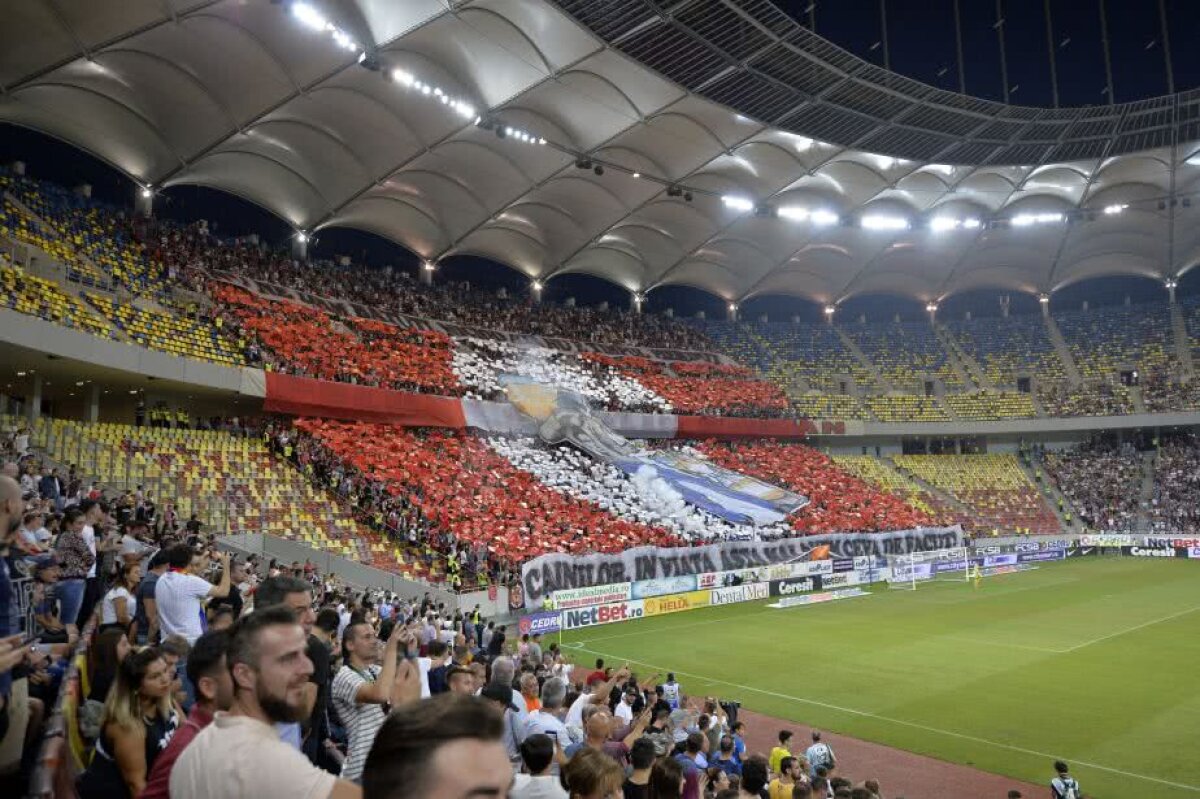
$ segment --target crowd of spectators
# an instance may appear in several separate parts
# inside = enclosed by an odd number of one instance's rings
[[[751,371],[741,366],[695,362],[661,362],[638,356],[612,356],[588,351],[580,356],[583,360],[620,373],[636,381],[668,401],[677,413],[760,418],[779,418],[792,416],[793,412],[783,391],[776,385],[755,377]]]
[[[1078,386],[1071,386],[1067,381],[1053,382],[1039,382],[1037,387],[1038,397],[1049,416],[1056,417],[1125,415],[1133,412],[1133,404],[1127,388],[1110,380],[1086,381]]]
[[[1200,439],[1193,433],[1180,433],[1166,436],[1159,446],[1153,499],[1149,508],[1151,523],[1156,531],[1194,535],[1200,532]]]
[[[1107,437],[1099,437],[1071,449],[1046,451],[1041,460],[1046,472],[1053,480],[1074,510],[1078,512],[1081,521],[1092,529],[1115,532],[1133,532],[1138,517],[1140,489],[1143,474],[1141,455],[1131,442],[1120,442]]]

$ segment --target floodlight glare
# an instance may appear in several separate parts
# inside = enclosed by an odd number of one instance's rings
[[[982,223],[979,219],[975,218],[969,218],[963,221],[963,227],[967,229],[976,229],[980,228]]]
[[[304,25],[315,31],[324,31],[328,23],[324,16],[315,8],[309,4],[304,2],[296,2],[291,7],[291,11],[293,16]]]
[[[895,231],[907,229],[910,225],[905,218],[879,215],[867,215],[861,218],[861,227],[868,230],[885,231]]]
[[[797,206],[783,206],[776,209],[777,216],[794,221],[804,221],[809,219],[812,215],[807,209]]]
[[[153,192],[151,187],[147,186],[142,188],[141,193],[142,198],[148,199],[152,196]]]
[[[1126,204],[1113,204],[1105,207],[1103,211],[1105,215],[1114,215],[1122,213],[1129,206]]]
[[[731,195],[726,195],[722,197],[723,204],[727,207],[739,211],[748,211],[753,210],[754,206],[753,201],[743,197]]]
[[[960,220],[951,217],[943,216],[935,216],[930,221],[930,229],[934,232],[943,232],[953,230],[961,226]]]
[[[408,87],[412,87],[415,82],[415,77],[410,73],[405,70],[396,68],[391,73],[393,80]]]
[[[810,218],[813,224],[822,227],[837,224],[840,218],[836,213],[826,210],[816,210],[811,213]]]

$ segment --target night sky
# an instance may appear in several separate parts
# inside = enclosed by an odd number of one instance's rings
[[[1168,93],[1158,0],[1051,0],[1060,107],[1108,103],[1099,8],[1106,7],[1115,101],[1126,102]],[[958,90],[953,0],[818,0],[777,0],[777,5],[806,26],[810,24],[809,6],[815,6],[815,32],[861,57],[883,66],[880,3],[886,3],[891,70],[948,90]],[[967,93],[994,100],[1003,100],[996,21],[1003,18],[1011,103],[1047,107],[1053,105],[1044,0],[1001,0],[999,17],[996,0],[960,0]],[[124,206],[130,205],[134,189],[128,178],[69,146],[31,131],[0,125],[0,163],[25,160],[31,176],[70,185],[92,183],[95,197]],[[284,244],[292,232],[282,220],[244,200],[202,187],[177,187],[165,191],[156,202],[156,214],[184,222],[205,218],[222,237],[257,233],[272,244]],[[1165,0],[1176,91],[1200,87],[1200,0]],[[316,258],[347,254],[372,267],[390,265],[416,273],[419,260],[413,253],[371,234],[342,229],[322,230],[312,251]],[[1164,293],[1160,284],[1141,278],[1106,278],[1070,287],[1054,294],[1053,308],[1077,308],[1084,299],[1100,304],[1163,299]],[[468,280],[482,287],[527,291],[528,279],[505,266],[475,257],[449,258],[438,267],[437,280]],[[543,295],[551,303],[573,295],[582,306],[604,301],[627,308],[628,292],[600,279],[584,275],[568,275],[550,280]],[[649,311],[671,307],[688,316],[703,308],[711,318],[723,318],[725,301],[689,287],[663,287],[648,294]],[[923,304],[915,300],[863,296],[844,302],[842,319],[865,313],[870,319],[924,318]],[[780,320],[796,315],[814,322],[823,316],[816,304],[792,297],[765,296],[748,301],[742,309],[744,319],[765,313]],[[942,318],[959,317],[968,309],[977,316],[999,315],[998,291],[984,290],[952,297],[943,304]],[[1037,299],[1013,292],[1013,313],[1037,313]],[[1181,294],[1200,293],[1200,269],[1194,269],[1182,280]]]
[[[1100,9],[1105,8],[1110,46],[1115,102],[1126,102],[1168,94],[1159,0],[1049,0],[1059,89],[1059,106],[1069,107],[1108,104]],[[807,27],[810,19],[807,9],[815,4],[815,32],[856,55],[881,66],[884,62],[880,4],[886,5],[890,68],[895,72],[947,90],[959,91],[959,80],[955,38],[954,0],[816,0],[775,0],[778,6]],[[1044,0],[959,0],[967,94],[999,101],[1003,100],[997,20],[1003,18],[1010,99],[1013,104],[1051,107],[1053,100]],[[1195,45],[1200,31],[1200,3],[1195,0],[1164,0],[1176,92],[1200,87],[1200,49]]]

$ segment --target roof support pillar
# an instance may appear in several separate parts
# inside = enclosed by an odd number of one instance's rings
[[[419,271],[419,280],[422,285],[428,286],[432,285],[434,272],[436,268],[436,264],[431,261],[424,261]]]

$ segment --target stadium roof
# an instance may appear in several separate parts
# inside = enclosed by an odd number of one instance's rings
[[[242,0],[116,0],[63,4],[23,0],[8,4],[0,42],[0,120],[42,130],[86,149],[148,186],[206,185],[249,198],[306,232],[339,225],[367,230],[398,242],[428,259],[471,253],[511,265],[535,280],[578,271],[602,276],[636,293],[671,284],[694,284],[734,303],[761,293],[790,293],[829,303],[860,293],[895,292],[929,300],[984,285],[1041,293],[1094,275],[1137,274],[1167,280],[1200,261],[1200,232],[1190,203],[1200,183],[1200,92],[1100,108],[1057,110],[1015,107],[949,93],[878,69],[802,29],[764,0],[683,0],[666,10],[645,0],[405,0],[312,0],[311,4]]]

